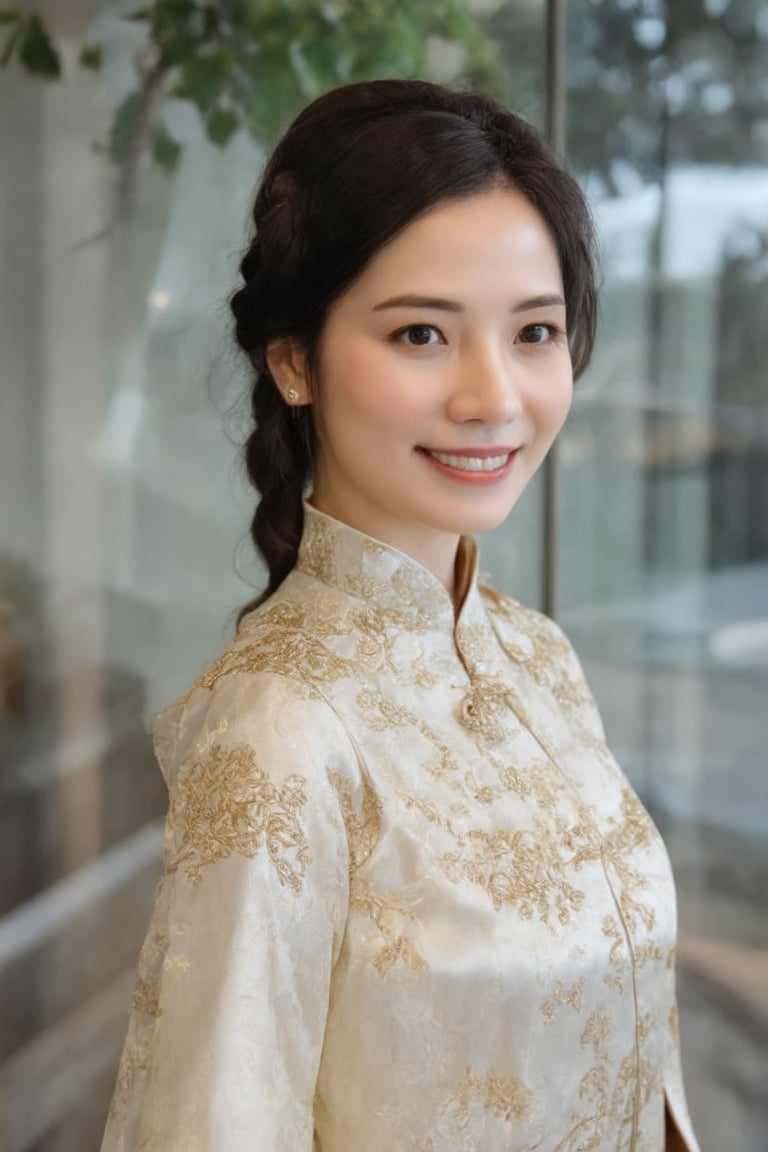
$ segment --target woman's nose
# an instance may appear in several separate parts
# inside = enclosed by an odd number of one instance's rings
[[[521,369],[514,366],[507,357],[495,352],[483,351],[462,359],[457,366],[456,382],[449,399],[449,414],[451,419],[458,423],[473,421],[499,425],[513,422],[521,414],[523,407],[518,375]]]

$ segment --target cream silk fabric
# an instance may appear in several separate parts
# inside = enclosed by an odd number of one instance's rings
[[[247,618],[231,647],[154,725],[155,746],[170,792],[163,869],[103,1148],[109,1152],[664,1152],[665,1095],[688,1152],[697,1152],[681,1081],[674,982],[675,897],[668,859],[658,833],[606,747],[598,714],[572,649],[552,621],[476,583],[474,544],[461,543],[470,585],[457,622],[448,595],[430,574],[405,556],[307,507],[299,564],[275,595]]]

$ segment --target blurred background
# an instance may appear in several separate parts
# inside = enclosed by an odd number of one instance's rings
[[[549,506],[542,476],[503,529],[482,541],[484,564],[500,587],[529,604],[553,607],[576,645],[602,709],[614,751],[663,831],[677,875],[681,931],[678,976],[686,1085],[703,1152],[767,1152],[768,1143],[768,1],[756,0],[573,0],[567,5],[535,0],[164,0],[53,0],[0,13],[0,526],[0,1151],[97,1152],[122,1043],[137,960],[158,875],[166,794],[145,728],[146,719],[194,678],[232,635],[235,613],[262,578],[246,537],[252,502],[240,475],[237,446],[245,428],[247,376],[232,347],[226,301],[247,234],[247,213],[265,153],[288,117],[319,91],[349,79],[395,74],[480,83],[544,128],[560,98],[567,158],[591,198],[601,235],[604,285],[600,341],[561,443]]]

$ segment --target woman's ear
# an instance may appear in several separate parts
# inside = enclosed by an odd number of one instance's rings
[[[293,406],[300,406],[312,403],[309,385],[309,376],[306,352],[293,337],[283,337],[270,342],[266,348],[265,356],[268,369],[285,402]]]

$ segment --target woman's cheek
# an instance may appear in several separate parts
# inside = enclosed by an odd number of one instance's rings
[[[564,421],[570,409],[573,398],[573,383],[572,372],[569,359],[554,386],[550,389],[543,388],[541,392],[542,400],[545,408],[549,410],[554,420]]]

